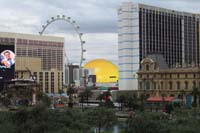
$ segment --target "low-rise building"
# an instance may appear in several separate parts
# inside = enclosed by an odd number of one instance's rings
[[[168,68],[162,55],[150,55],[142,60],[141,63],[141,68],[138,72],[138,82],[139,92],[143,92],[148,96],[173,96],[179,98],[180,98],[184,95],[186,99],[186,101],[188,100],[192,100],[192,96],[191,91],[192,93],[193,88],[197,87],[200,88],[200,67],[189,66],[181,67],[179,67],[178,63],[175,68],[171,69]]]

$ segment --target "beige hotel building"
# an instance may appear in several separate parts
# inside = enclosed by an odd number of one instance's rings
[[[27,79],[32,77],[39,83],[40,89],[41,89],[46,93],[57,93],[59,89],[62,89],[63,83],[63,65],[64,67],[63,61],[64,39],[63,37],[45,36],[28,34],[10,33],[0,32],[0,39],[1,45],[14,45],[15,52],[16,56],[15,61],[15,78],[22,79]]]
[[[179,98],[181,95],[185,95],[186,97],[191,98],[192,94],[193,88],[199,88],[200,86],[200,67],[198,67],[194,65],[185,65],[184,67],[180,67],[178,64],[175,68],[171,69],[168,68],[164,59],[162,55],[149,55],[148,57],[144,58],[141,62],[141,68],[138,72],[138,87],[140,92],[145,92],[146,94],[147,95],[152,97],[157,96],[163,96],[161,95],[168,96],[174,96]]]

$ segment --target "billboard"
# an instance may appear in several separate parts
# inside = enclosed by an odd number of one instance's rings
[[[13,79],[14,78],[15,66],[15,57],[14,48],[14,44],[12,45],[1,44],[1,41],[0,44],[0,83],[1,81],[0,86],[1,87],[2,82]]]

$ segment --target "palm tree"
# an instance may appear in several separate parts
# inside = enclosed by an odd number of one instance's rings
[[[91,87],[86,87],[84,91],[79,94],[80,100],[80,101],[82,104],[82,111],[83,109],[83,104],[86,99],[87,102],[87,106],[89,102],[89,97],[91,97],[93,93],[91,90]]]
[[[135,93],[132,95],[128,95],[127,98],[127,106],[130,107],[128,108],[133,110],[137,108],[138,108],[138,99],[136,94]]]
[[[114,104],[112,100],[111,90],[109,88],[107,91],[103,93],[103,98],[105,102],[103,106],[107,107],[108,108],[113,108],[114,106]]]
[[[84,94],[82,91],[79,95],[81,104],[82,111],[84,111],[83,109],[84,97],[85,99]]]
[[[144,111],[144,107],[145,95],[144,93],[141,93],[139,97],[140,103],[140,111]]]
[[[117,118],[115,114],[115,111],[113,109],[109,109],[104,107],[96,107],[98,108],[94,108],[94,109],[89,111],[88,114],[88,120],[91,125],[95,128],[97,133],[100,133],[102,128],[105,128],[113,126],[117,120]]]
[[[120,105],[120,110],[122,111],[124,104],[126,100],[126,96],[122,94],[121,96],[120,94],[119,98],[118,96],[116,100]]]
[[[60,95],[60,97],[62,93],[63,93],[65,92],[61,89],[59,89],[58,92]]]
[[[69,96],[69,101],[68,105],[69,107],[73,107],[73,95],[75,92],[75,85],[73,84],[69,84],[68,86],[67,93]]]
[[[164,93],[161,94],[162,100],[162,108],[166,109],[166,105],[165,100],[166,94]]]
[[[101,106],[102,105],[103,97],[104,97],[103,93],[102,93],[98,95],[96,99],[97,100],[99,100],[99,105]]]
[[[180,94],[182,101],[182,105],[185,105],[185,97],[186,93],[184,89],[183,88],[180,92]]]
[[[86,87],[85,91],[83,92],[84,96],[85,97],[87,101],[87,105],[88,105],[89,99],[89,97],[91,97],[93,93],[91,90],[91,87]]]

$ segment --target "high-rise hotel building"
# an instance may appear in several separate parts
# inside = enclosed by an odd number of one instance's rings
[[[169,68],[177,67],[190,66],[198,66],[200,63],[200,44],[199,40],[200,20],[200,15],[172,10],[141,4],[134,4],[131,2],[127,2],[122,4],[118,11],[118,42],[119,64],[119,89],[123,90],[132,89],[137,89],[137,77],[136,73],[140,68],[140,61],[149,55],[162,55],[164,58]]]
[[[12,45],[13,46],[16,57],[15,58],[15,78],[25,79],[27,78],[34,77],[36,81],[40,84],[40,88],[44,91],[42,92],[51,93],[57,93],[59,89],[62,89],[63,85],[63,68],[64,66],[63,61],[64,39],[63,37],[46,36],[27,34],[14,33],[10,33],[0,32],[0,45],[3,47],[9,48],[8,46]]]

